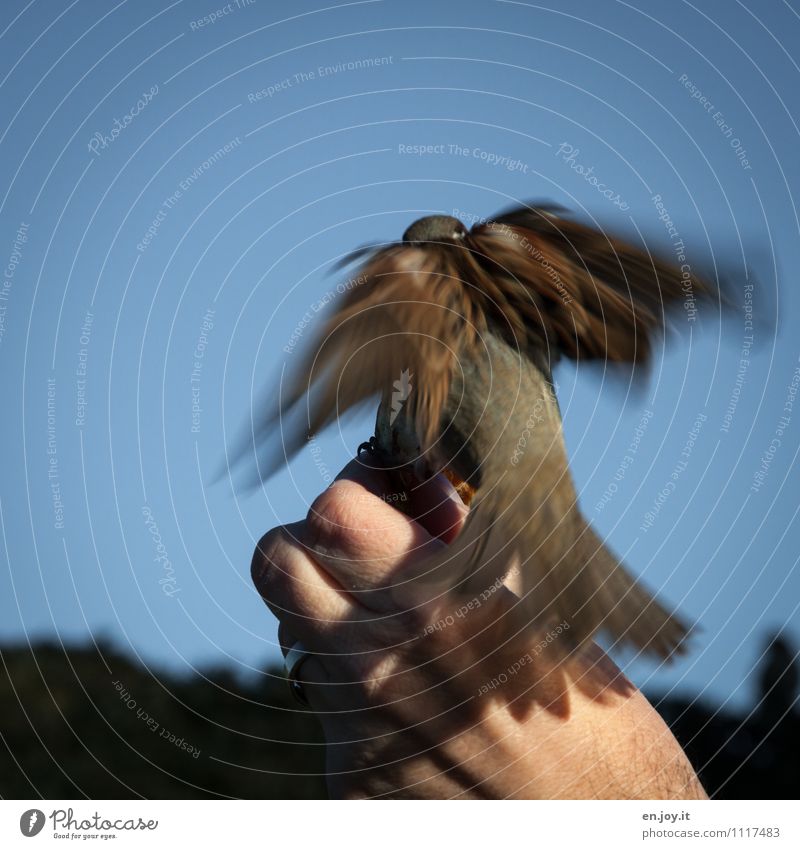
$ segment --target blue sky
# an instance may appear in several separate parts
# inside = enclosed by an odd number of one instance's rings
[[[621,231],[637,227],[667,251],[673,238],[659,217],[665,209],[690,253],[756,272],[753,343],[741,368],[747,330],[739,318],[726,327],[686,325],[676,345],[658,353],[647,388],[629,395],[596,373],[563,364],[556,373],[574,474],[585,513],[633,569],[701,624],[694,653],[667,671],[642,662],[630,667],[637,683],[741,705],[752,696],[752,671],[768,631],[785,626],[798,639],[800,400],[792,403],[800,351],[793,267],[798,264],[798,67],[789,47],[800,39],[797,3],[561,2],[553,9],[522,2],[292,4],[199,2],[7,2],[0,17],[4,118],[0,147],[0,358],[4,385],[0,639],[17,640],[54,635],[72,643],[102,634],[150,663],[182,669],[213,662],[249,669],[277,656],[275,624],[249,583],[249,561],[255,542],[271,525],[295,520],[372,429],[372,412],[320,437],[318,455],[305,454],[253,496],[206,484],[275,372],[295,356],[292,332],[337,283],[327,272],[337,257],[363,242],[398,238],[412,219],[434,211],[484,217],[519,199],[549,198]],[[768,329],[777,304],[780,332]],[[689,441],[688,460],[672,478]],[[664,489],[657,516],[645,522]],[[609,192],[586,179],[587,168]]]

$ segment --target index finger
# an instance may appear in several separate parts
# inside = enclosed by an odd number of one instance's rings
[[[383,470],[369,467],[355,460],[347,466],[332,485],[317,498],[309,511],[300,540],[330,576],[370,609],[384,611],[397,609],[396,603],[386,597],[386,591],[396,579],[402,580],[403,569],[419,562],[444,545],[444,541],[454,536],[463,521],[466,510],[452,486],[444,477],[437,477],[409,491],[398,492],[392,477]]]

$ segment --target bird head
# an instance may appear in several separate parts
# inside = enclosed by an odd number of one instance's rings
[[[407,228],[403,235],[402,240],[404,244],[420,245],[426,243],[444,243],[448,241],[463,241],[467,233],[467,229],[460,220],[452,216],[440,215],[434,215],[420,218]]]

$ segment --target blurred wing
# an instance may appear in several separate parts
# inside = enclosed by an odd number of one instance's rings
[[[463,376],[456,370],[448,409],[460,403],[447,445],[451,456],[450,471],[478,486],[464,526],[453,541],[418,565],[403,570],[397,577],[397,593],[400,604],[417,604],[420,598],[442,598],[449,593],[468,604],[484,598],[515,568],[519,571],[520,600],[512,616],[520,639],[530,640],[530,629],[563,625],[571,645],[583,644],[601,630],[618,642],[665,657],[681,651],[688,629],[684,622],[652,596],[593,532],[581,514],[569,467],[557,401],[549,380],[508,345],[489,332],[485,358],[473,358]],[[472,391],[460,397],[467,384]]]
[[[340,271],[357,261],[364,260],[367,256],[375,254],[378,249],[386,244],[373,242],[364,245],[346,254],[331,265],[331,271],[336,272]]]
[[[348,411],[369,400],[391,396],[397,381],[404,381],[409,392],[404,401],[407,413],[412,416],[423,446],[430,445],[438,433],[442,410],[448,393],[454,357],[470,335],[459,302],[459,279],[450,272],[446,253],[429,248],[422,250],[407,246],[393,246],[375,252],[348,281],[346,294],[300,363],[276,394],[275,409],[269,413],[254,438],[260,478],[267,478],[299,451],[308,439]]]
[[[654,337],[664,331],[668,309],[680,305],[693,311],[699,302],[718,300],[718,292],[710,283],[693,273],[687,264],[681,266],[616,236],[559,215],[560,207],[539,205],[516,207],[473,229],[469,237],[497,268],[496,277],[505,279],[508,287],[516,287],[516,297],[509,295],[521,313],[529,313],[544,330],[548,341],[572,358],[603,359],[615,362],[645,362],[649,357]]]

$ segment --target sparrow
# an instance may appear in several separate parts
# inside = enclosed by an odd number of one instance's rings
[[[411,223],[400,241],[363,247],[336,265],[339,270],[357,263],[330,315],[287,384],[282,387],[276,410],[264,418],[261,434],[273,433],[295,410],[304,426],[282,431],[282,451],[273,450],[260,474],[266,478],[322,429],[361,404],[379,402],[374,435],[358,449],[390,472],[401,488],[408,489],[444,472],[470,509],[457,538],[431,557],[415,580],[427,580],[461,597],[476,597],[514,569],[519,570],[521,611],[531,628],[566,621],[572,643],[582,644],[601,632],[615,642],[665,658],[684,651],[690,627],[682,617],[653,596],[601,540],[581,512],[569,465],[552,371],[559,359],[639,366],[648,362],[656,339],[666,332],[668,311],[714,298],[717,292],[707,281],[625,239],[574,219],[558,205],[535,202],[514,207],[468,228],[450,215],[430,215]]]

